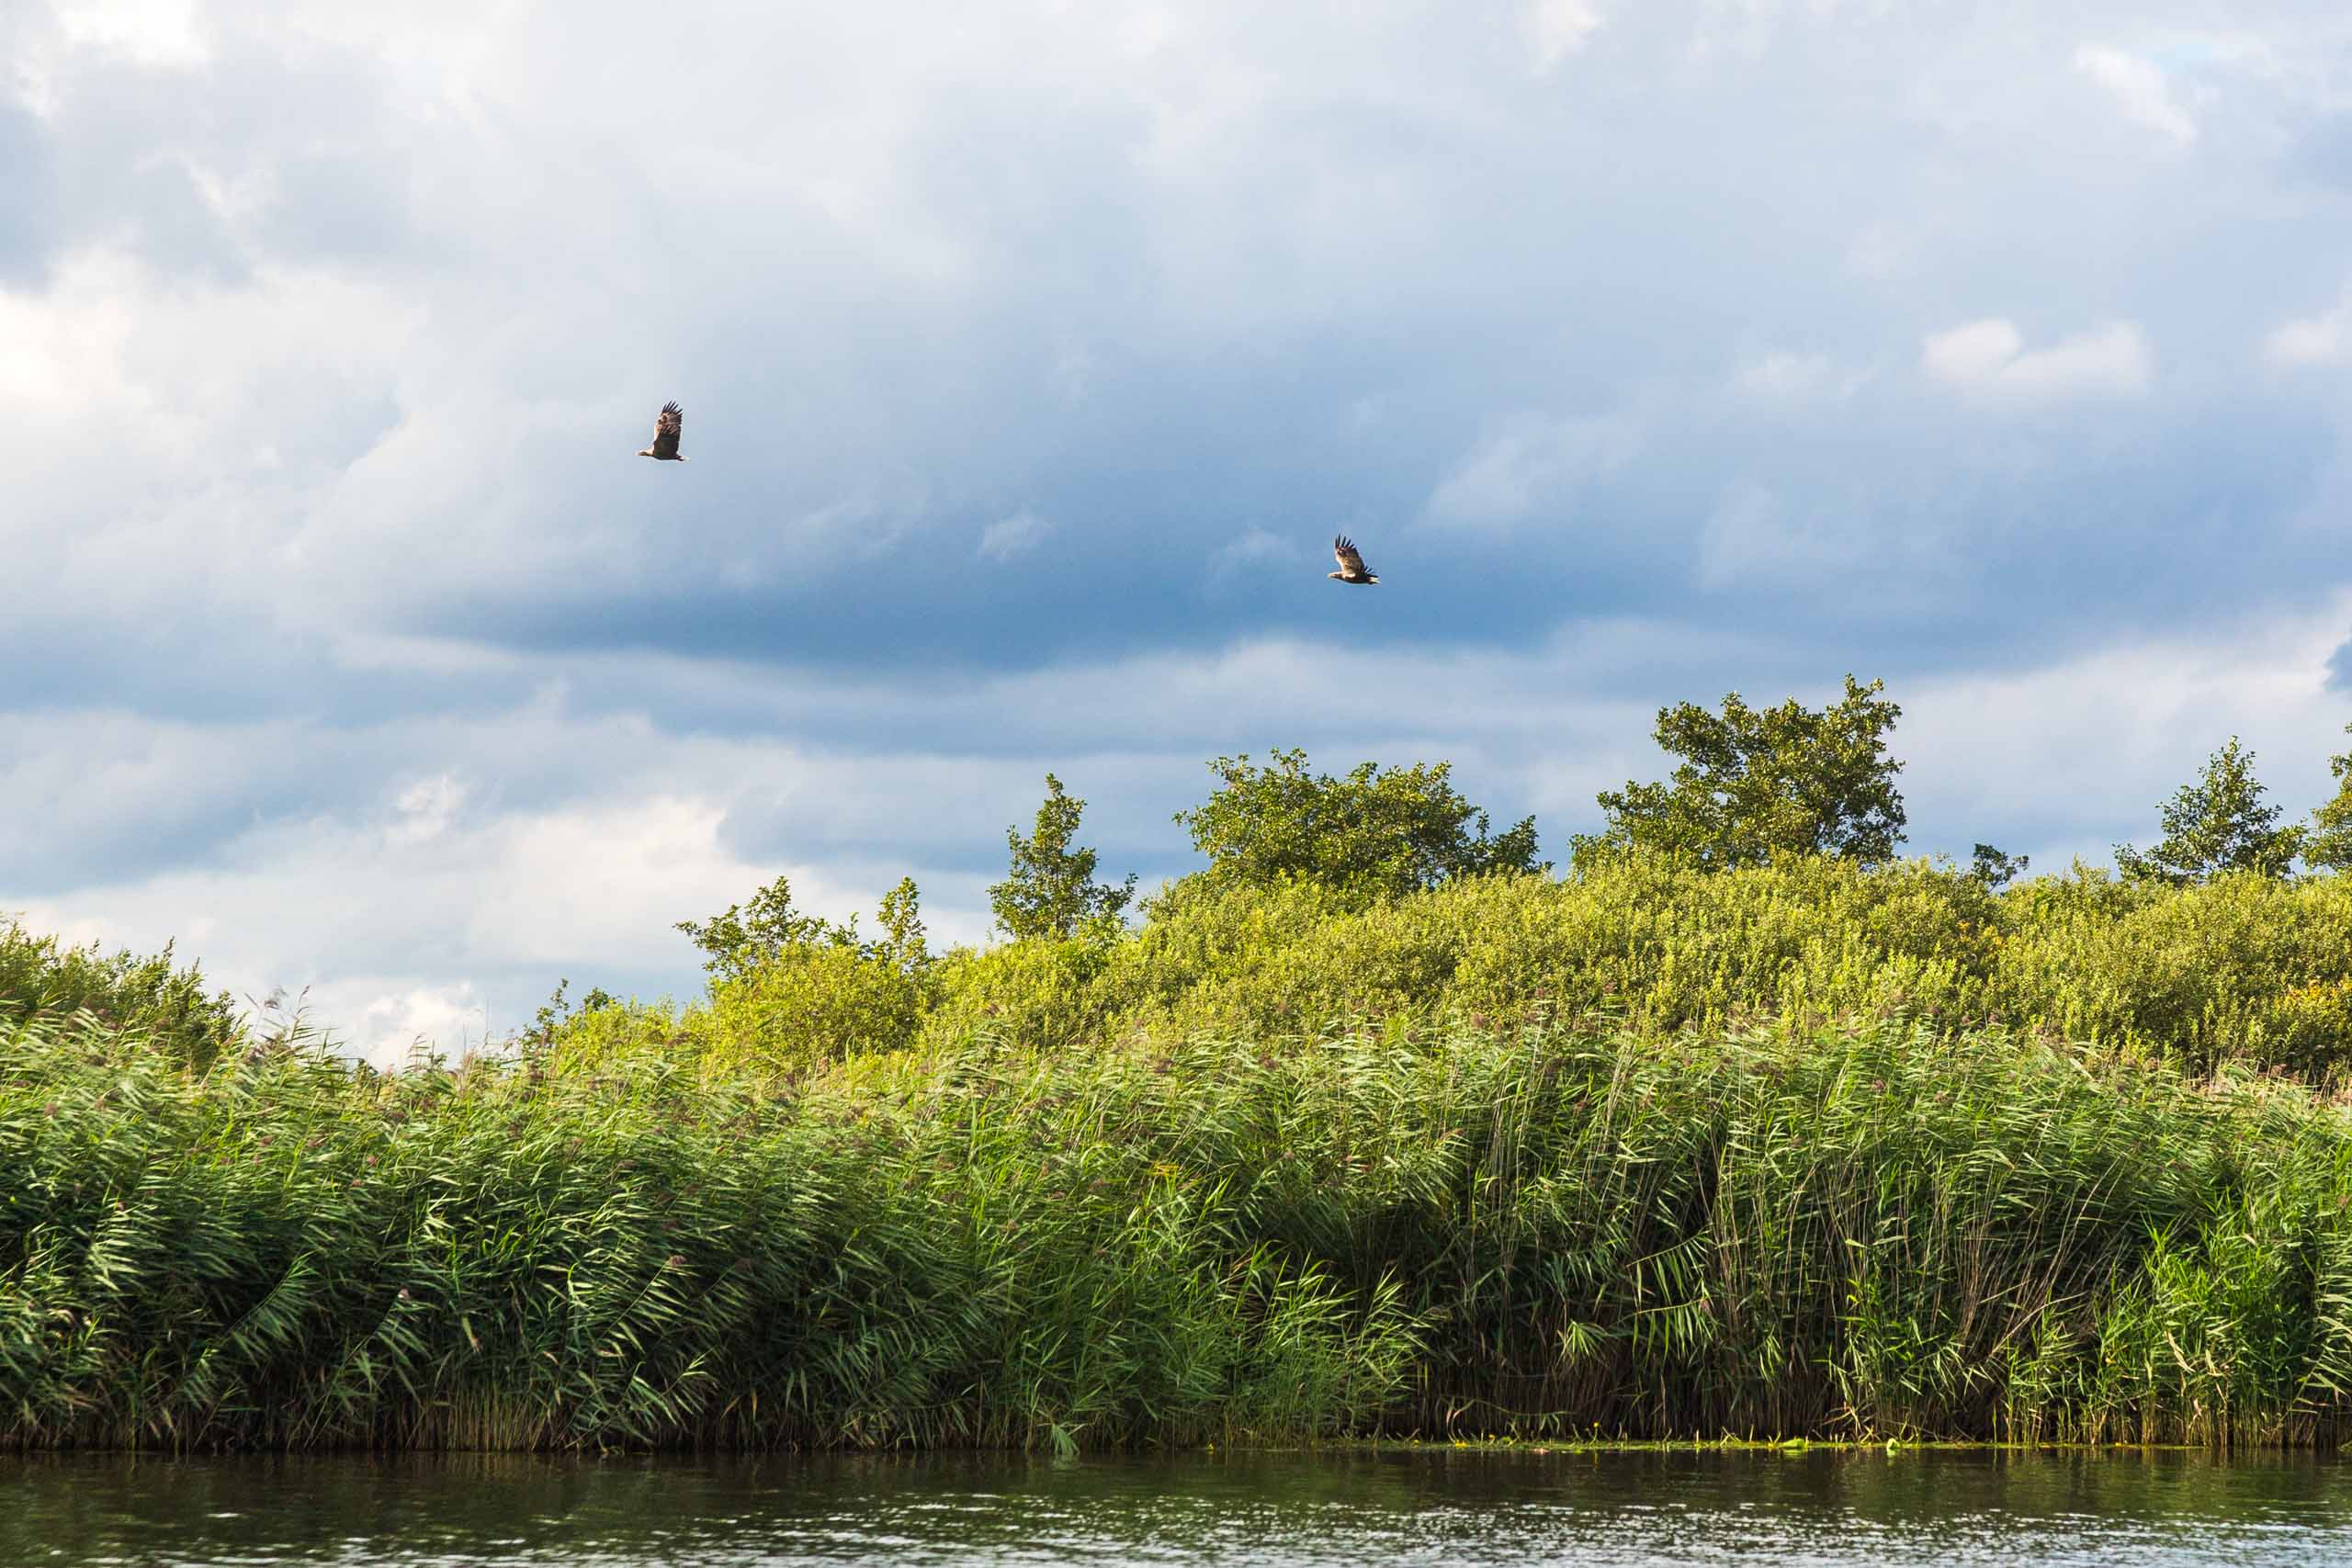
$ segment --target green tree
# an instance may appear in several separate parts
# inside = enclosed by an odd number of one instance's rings
[[[1134,898],[1136,878],[1131,873],[1122,886],[1092,882],[1099,856],[1094,849],[1070,847],[1087,802],[1069,795],[1060,781],[1050,773],[1045,776],[1048,793],[1037,812],[1033,834],[1024,840],[1013,827],[1006,829],[1011,863],[1006,879],[989,887],[990,904],[998,925],[1014,939],[1046,938],[1067,941],[1089,926],[1114,919]]]
[[[2211,755],[2199,779],[2182,786],[2160,808],[2164,840],[2144,854],[2127,843],[2115,846],[2117,865],[2126,879],[2183,885],[2200,883],[2224,871],[2245,871],[2271,878],[2288,876],[2307,830],[2300,826],[2278,827],[2279,807],[2262,804],[2265,788],[2253,774],[2254,753],[2243,750],[2235,736]]]
[[[1997,891],[2009,882],[2025,874],[2030,865],[2030,855],[2011,856],[1987,843],[1974,843],[1970,874],[1989,888]]]
[[[2335,796],[2314,811],[2302,847],[2302,854],[2308,867],[2342,871],[2352,870],[2352,751],[2330,758],[2330,769],[2339,786]],[[2352,724],[2346,725],[2346,734],[2352,734]]]
[[[857,944],[861,956],[888,964],[906,974],[918,975],[928,969],[932,962],[925,927],[920,916],[920,890],[911,876],[906,876],[879,900],[876,923],[882,928],[883,937],[873,942]],[[853,943],[855,940],[854,916],[848,929]]]
[[[1883,681],[1861,686],[1849,673],[1842,701],[1820,710],[1806,709],[1792,698],[1771,709],[1751,709],[1736,692],[1725,696],[1720,715],[1689,703],[1660,710],[1654,738],[1665,750],[1684,760],[1666,783],[1629,783],[1623,791],[1602,791],[1597,798],[1608,819],[1603,833],[1577,840],[1578,855],[1632,849],[1685,856],[1711,869],[1766,863],[1777,853],[1822,854],[1874,865],[1893,859],[1907,818],[1894,778],[1903,765],[1887,755],[1886,739],[1902,710],[1882,695]]]
[[[1272,751],[1264,766],[1253,766],[1247,753],[1209,762],[1222,784],[1204,804],[1174,816],[1210,863],[1211,880],[1264,886],[1293,879],[1310,880],[1367,897],[1396,896],[1481,872],[1544,872],[1532,815],[1500,834],[1490,834],[1488,815],[1453,789],[1447,762],[1384,769],[1367,761],[1341,777],[1309,773],[1304,750]]]
[[[903,878],[881,901],[878,913],[883,935],[871,942],[860,938],[855,916],[839,924],[794,908],[788,877],[780,875],[744,904],[733,905],[705,922],[681,921],[674,924],[706,953],[706,969],[718,980],[734,979],[771,966],[785,957],[818,950],[845,949],[860,959],[876,961],[910,973],[925,970],[932,961],[920,912],[920,891],[911,877]]]
[[[730,904],[725,911],[702,923],[685,919],[675,924],[706,955],[706,968],[716,979],[732,978],[763,966],[788,950],[810,946],[854,944],[854,928],[843,928],[794,908],[788,877],[780,875],[741,905]]]

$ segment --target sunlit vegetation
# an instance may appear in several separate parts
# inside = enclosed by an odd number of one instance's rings
[[[1689,762],[1669,783],[1603,795],[1611,820],[1555,874],[1525,822],[1496,834],[1442,765],[1316,774],[1297,752],[1218,760],[1212,799],[1181,818],[1208,865],[1128,909],[1133,884],[1103,882],[1058,779],[990,896],[1007,941],[938,951],[905,880],[865,928],[798,908],[785,880],[680,930],[703,953],[707,983],[684,1000],[556,996],[530,1032],[485,1055],[380,1071],[350,1062],[277,1010],[247,1025],[191,969],[0,932],[0,1440],[40,1446],[512,1448],[1198,1444],[1357,1435],[2334,1443],[2352,1407],[2352,881],[2323,873],[2349,807],[2282,827],[2234,743],[2164,808],[2164,840],[2124,867],[2042,875],[1988,844],[1965,865],[1893,856],[1904,820],[1883,741],[1894,705],[1851,682],[1842,706],[1662,713]]]
[[[228,992],[209,989],[198,966],[176,964],[168,944],[161,954],[142,957],[123,950],[108,954],[96,942],[76,947],[31,931],[0,910],[0,1015],[38,1011],[65,1014],[86,1009],[101,1025],[120,1025],[155,1041],[159,1046],[198,1067],[209,1063],[219,1050],[243,1034],[240,1014]]]
[[[12,1023],[0,1040],[0,1156],[10,1175],[0,1243],[0,1422],[15,1442],[176,1446],[1087,1445],[1283,1439],[1351,1432],[2024,1438],[2252,1443],[2332,1440],[2352,1405],[2352,1143],[2340,1105],[2234,1067],[2210,1077],[2008,1031],[1947,1032],[1905,1020],[1721,1028],[1662,1037],[1535,1009],[1535,1017],[1371,1026],[1261,1042],[1202,1035],[1038,1051],[988,1034],[813,1065],[775,1081],[699,1077],[650,1050],[564,1071],[547,1051],[379,1076],[266,1041],[198,1075],[91,1020]]]
[[[1027,1045],[1069,1049],[1138,1034],[1178,1040],[1204,1032],[1271,1041],[1353,1021],[1423,1025],[1606,1007],[1644,1033],[1732,1027],[1774,1016],[1803,1025],[1900,1010],[1940,1029],[2006,1025],[2208,1072],[2228,1061],[2324,1083],[2352,1065],[2352,881],[2229,876],[2193,886],[2122,883],[2096,873],[2025,881],[1997,894],[1972,873],[1914,862],[1874,870],[1821,858],[1722,873],[1631,856],[1599,861],[1561,880],[1532,874],[1477,877],[1400,897],[1364,901],[1308,881],[1268,888],[1181,885],[1159,897],[1136,932],[911,956],[901,944],[812,944],[715,983],[699,1000],[609,1007],[569,1017],[548,1036],[560,1061],[584,1068],[650,1051],[711,1077],[788,1075],[846,1054],[944,1044],[978,1030]]]

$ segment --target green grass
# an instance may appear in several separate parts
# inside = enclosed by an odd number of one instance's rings
[[[729,1074],[682,1050],[609,1051],[591,1067],[562,1040],[514,1060],[375,1075],[298,1043],[253,1044],[202,1071],[89,1014],[0,1021],[0,1441],[182,1447],[1093,1446],[1301,1440],[1348,1436],[2334,1442],[2352,1404],[2352,1121],[2328,1094],[2242,1067],[2190,1074],[2132,1047],[2081,1049],[2005,1028],[1948,1031],[1923,1018],[1649,1028],[1626,1015],[1368,1020],[1306,1036],[1124,1030],[1110,1042],[1035,1049],[994,1028],[936,1031],[919,1047]]]

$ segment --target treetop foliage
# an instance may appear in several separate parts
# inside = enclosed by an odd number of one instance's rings
[[[2266,789],[2253,773],[2254,753],[2243,750],[2234,736],[2210,759],[2199,778],[2181,786],[2159,810],[2165,838],[2144,853],[2125,843],[2114,847],[2118,867],[2126,880],[2163,882],[2180,885],[2202,882],[2224,872],[2245,872],[2273,878],[2287,876],[2308,832],[2301,825],[2278,826],[2281,807],[2262,803]]]
[[[1996,891],[2025,873],[2030,868],[2030,857],[2027,855],[2010,855],[1987,843],[1976,842],[1973,847],[1970,874],[1989,888]]]
[[[1668,782],[1629,784],[1597,795],[1608,821],[1603,833],[1577,840],[1578,856],[1633,849],[1682,856],[1713,868],[1763,864],[1778,854],[1819,854],[1872,865],[1891,861],[1905,834],[1905,812],[1894,778],[1903,766],[1887,754],[1887,738],[1901,712],[1877,680],[1863,687],[1849,673],[1842,700],[1821,710],[1807,709],[1793,698],[1769,709],[1751,708],[1736,692],[1725,695],[1720,716],[1690,702],[1659,710],[1655,738],[1663,750],[1683,759]]]
[[[1385,768],[1366,761],[1341,776],[1310,773],[1303,749],[1272,752],[1264,765],[1254,765],[1248,754],[1216,759],[1209,764],[1221,784],[1203,806],[1175,815],[1210,865],[1204,875],[1217,885],[1272,886],[1289,880],[1310,881],[1364,897],[1395,897],[1484,872],[1544,872],[1532,815],[1499,834],[1490,833],[1488,816],[1452,786],[1449,762]]]
[[[2352,870],[2352,751],[2330,758],[2330,770],[2338,785],[2335,795],[2315,810],[2302,844],[2302,857],[2309,867],[2339,872]],[[2352,734],[2352,724],[2346,724],[2346,734]]]
[[[860,937],[855,916],[840,924],[795,908],[788,876],[780,875],[743,904],[735,904],[706,921],[681,920],[674,925],[706,953],[705,968],[718,980],[736,979],[766,968],[793,953],[829,949],[847,950],[862,960],[876,961],[908,971],[919,971],[930,962],[917,886],[907,876],[881,899],[877,917],[883,935],[870,942]]]
[[[1135,896],[1136,877],[1131,873],[1121,886],[1092,882],[1099,857],[1095,849],[1070,847],[1087,803],[1069,795],[1060,781],[1049,772],[1045,777],[1048,792],[1037,813],[1033,833],[1024,840],[1013,827],[1006,829],[1010,863],[1007,877],[988,889],[996,923],[1015,941],[1035,938],[1069,940],[1087,929],[1114,922]]]

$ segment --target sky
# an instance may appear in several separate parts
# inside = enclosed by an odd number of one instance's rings
[[[2332,3],[1667,0],[674,5],[0,0],[0,909],[72,940],[175,951],[244,998],[284,988],[358,1052],[475,1043],[523,1025],[556,983],[689,996],[700,956],[675,930],[787,874],[801,905],[841,918],[912,874],[935,942],[987,939],[987,889],[1052,771],[1089,803],[1083,839],[1149,886],[1197,864],[1172,814],[1207,794],[1209,758],[1298,745],[1318,767],[1442,759],[1499,823],[1534,812],[1552,857],[1600,821],[1594,793],[1668,768],[1649,735],[1662,704],[1831,699],[1847,671],[1888,682],[1914,854],[1996,843],[2052,870],[2156,837],[2156,805],[2234,733],[2290,814],[2327,797],[2352,694],[2352,11]],[[669,398],[684,404],[684,465],[636,458]],[[1341,530],[1384,580],[1366,591],[1325,580]]]

